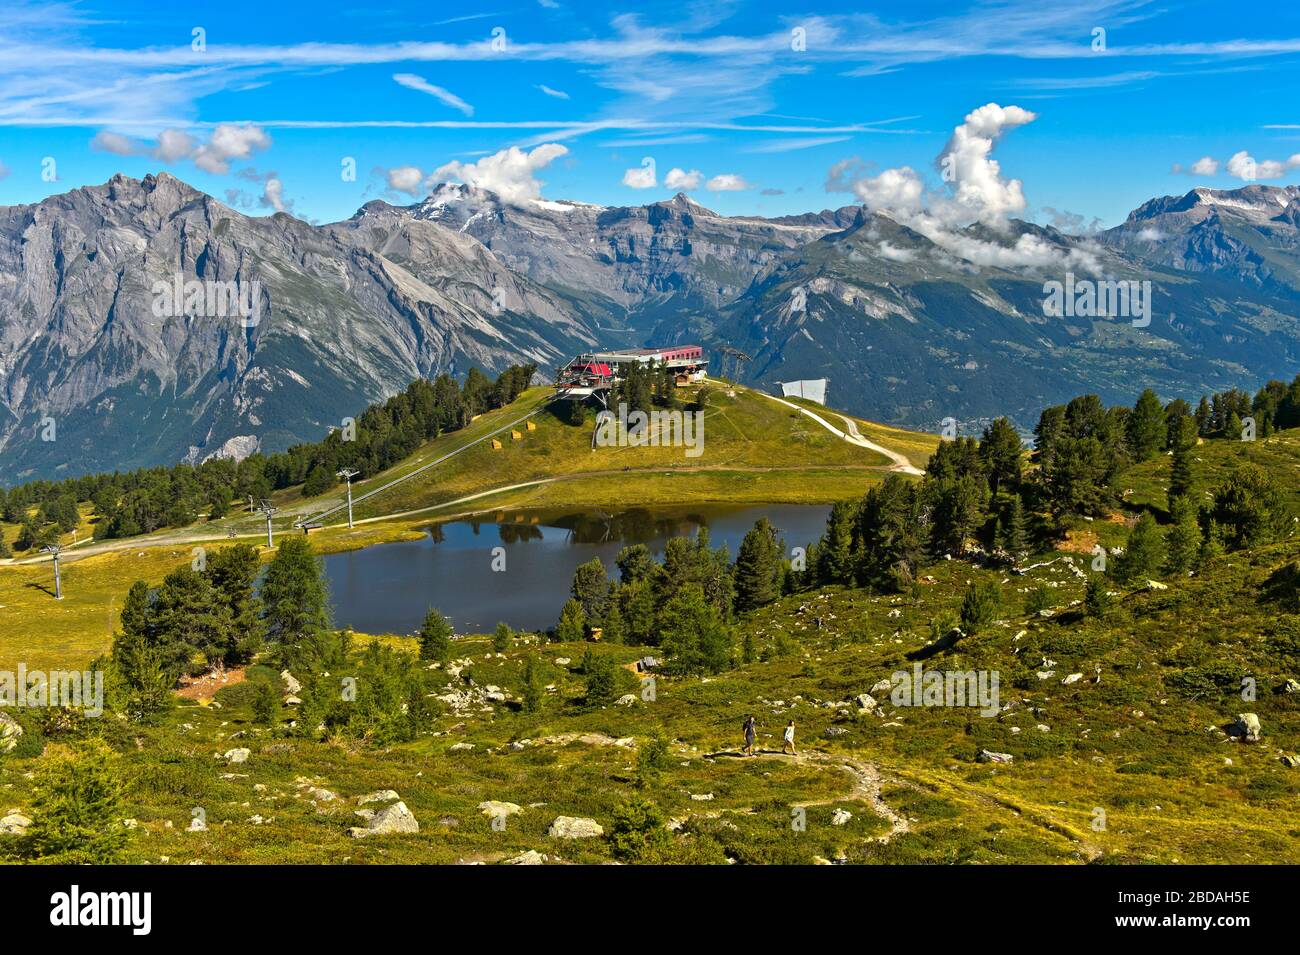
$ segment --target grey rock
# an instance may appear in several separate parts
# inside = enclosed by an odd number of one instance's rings
[[[600,837],[604,834],[603,828],[593,819],[581,817],[558,816],[552,823],[548,830],[548,836],[555,838],[572,839]]]

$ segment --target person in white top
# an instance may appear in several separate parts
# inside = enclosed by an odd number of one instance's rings
[[[793,720],[790,720],[784,730],[782,752],[784,754],[788,748],[790,755],[797,755],[794,745],[794,740],[795,728]]]

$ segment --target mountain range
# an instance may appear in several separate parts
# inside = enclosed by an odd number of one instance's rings
[[[533,361],[546,373],[574,352],[590,347],[699,341],[712,353],[714,371],[771,389],[781,380],[828,377],[834,405],[877,420],[931,430],[950,417],[965,434],[1003,413],[1028,430],[1042,407],[1086,391],[1129,403],[1147,385],[1168,399],[1294,375],[1300,356],[1300,188],[1257,185],[1151,199],[1114,229],[1078,235],[1017,220],[936,231],[860,206],[778,218],[720,216],[683,195],[644,206],[610,207],[547,199],[512,202],[468,185],[443,184],[414,206],[371,201],[347,221],[315,226],[285,214],[248,217],[165,173],[137,180],[122,176],[27,205],[0,208],[0,482],[277,450],[316,437],[369,403],[395,393],[414,378]],[[1044,309],[1046,282],[1072,282],[1076,279],[1151,283],[1147,320]],[[211,288],[234,282],[253,302],[252,316],[212,308]],[[170,292],[209,288],[206,306],[169,308]]]

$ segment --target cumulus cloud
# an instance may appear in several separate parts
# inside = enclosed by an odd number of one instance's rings
[[[1226,164],[1226,170],[1229,175],[1244,181],[1280,179],[1290,170],[1300,165],[1300,154],[1295,154],[1283,161],[1271,160],[1256,160],[1244,149],[1231,156]]]
[[[690,191],[698,188],[703,178],[702,173],[698,170],[687,171],[675,167],[668,172],[663,180],[666,188],[679,191]]]
[[[903,167],[888,169],[874,177],[859,179],[853,186],[853,191],[870,211],[889,211],[911,215],[921,210],[924,187],[919,175],[909,166]]]
[[[741,191],[750,188],[749,184],[740,176],[735,174],[719,174],[710,178],[706,184],[707,189],[714,192],[731,191]]]
[[[529,151],[512,146],[472,163],[456,161],[447,163],[435,170],[429,180],[429,184],[450,179],[458,180],[468,185],[492,192],[507,202],[519,203],[540,198],[542,183],[535,174],[569,151],[567,147],[556,143],[545,143]]]
[[[229,174],[231,161],[249,159],[256,152],[267,149],[271,144],[271,136],[255,125],[220,124],[213,130],[208,142],[201,142],[187,132],[175,129],[164,129],[153,143],[137,140],[106,130],[99,131],[92,141],[92,148],[122,156],[148,156],[169,164],[184,160],[190,160],[203,171],[218,175]]]
[[[409,194],[418,197],[423,195],[426,190],[425,175],[418,167],[410,166],[404,166],[386,170],[387,185],[391,189]]]
[[[467,116],[473,116],[475,108],[443,87],[430,83],[419,75],[407,73],[398,73],[393,75],[393,79],[400,85],[410,89],[425,93],[434,97],[444,104],[461,112]]]
[[[969,113],[957,128],[937,163],[947,179],[956,183],[953,200],[976,219],[993,226],[1005,220],[1006,216],[1022,212],[1026,205],[1020,179],[1002,179],[1000,165],[991,155],[996,142],[1007,131],[1034,121],[1038,115],[1014,105],[1003,107],[995,103],[989,103]]]
[[[889,168],[873,176],[863,175],[864,164],[857,157],[832,165],[827,178],[827,190],[840,191],[848,187],[871,211],[883,213],[919,232],[942,249],[945,262],[952,256],[978,266],[1008,268],[1078,268],[1096,272],[1100,261],[1095,252],[1086,247],[1063,248],[1031,232],[1018,236],[1014,242],[991,241],[966,229],[975,222],[1002,231],[1011,217],[1027,208],[1021,180],[1004,178],[999,163],[992,155],[998,141],[1008,131],[1033,122],[1037,115],[1021,108],[990,103],[968,113],[934,162],[944,188],[931,190],[913,166]],[[900,249],[882,244],[878,250],[883,257],[901,262]]]
[[[642,161],[641,166],[627,169],[622,178],[622,184],[632,189],[644,189],[653,188],[657,183],[657,175],[654,161],[648,158]]]

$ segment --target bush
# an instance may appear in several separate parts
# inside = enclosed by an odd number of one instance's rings
[[[37,772],[32,826],[26,836],[28,852],[41,860],[65,864],[109,864],[121,862],[129,832],[123,827],[122,778],[118,756],[102,740],[92,738],[71,748],[58,748],[43,759]]]
[[[665,847],[672,839],[665,826],[666,817],[656,804],[640,796],[634,796],[615,808],[609,834],[607,838],[613,855],[619,859],[632,862],[641,861],[649,852]]]
[[[960,618],[963,632],[968,635],[975,634],[992,623],[998,612],[1000,604],[1000,591],[996,582],[992,580],[969,584],[962,603]]]
[[[276,722],[279,714],[280,704],[279,695],[276,689],[269,681],[259,680],[256,685],[252,706],[253,719],[258,725],[271,726]]]
[[[1084,604],[1084,612],[1086,616],[1096,618],[1104,616],[1112,609],[1113,602],[1108,592],[1105,578],[1097,575],[1089,576],[1085,589]]]

